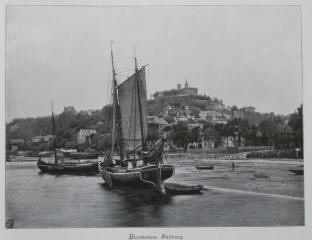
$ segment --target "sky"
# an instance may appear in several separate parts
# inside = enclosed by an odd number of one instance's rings
[[[149,64],[147,71],[147,86],[148,96],[157,91],[176,88],[178,83],[184,84],[186,77],[190,86],[199,88],[199,93],[222,99],[226,105],[255,106],[257,111],[284,114],[293,113],[302,102],[302,75],[300,9],[295,6],[232,6],[180,7],[83,7],[49,6],[8,6],[6,28],[6,122],[16,118],[47,116],[51,113],[50,102],[55,101],[54,107],[57,113],[61,112],[65,106],[74,105],[77,110],[99,109],[109,102],[110,84],[112,80],[110,57],[110,41],[114,41],[113,45],[115,62],[119,84],[134,72],[134,53],[138,59],[139,66]]]

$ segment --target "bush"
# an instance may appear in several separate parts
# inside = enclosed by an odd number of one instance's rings
[[[247,154],[246,158],[261,158],[265,159],[276,158],[281,158],[292,159],[297,158],[297,155],[295,150],[293,149],[289,149],[291,150],[273,150],[261,151],[251,152]],[[303,156],[302,152],[299,152],[298,157],[302,159],[303,157]]]

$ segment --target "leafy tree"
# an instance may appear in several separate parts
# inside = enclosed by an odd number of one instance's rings
[[[202,135],[206,141],[216,142],[215,141],[217,140],[218,136],[218,134],[215,129],[214,125],[208,123],[204,125]]]
[[[65,148],[67,148],[71,149],[76,147],[76,145],[74,141],[66,141],[65,144]]]
[[[237,111],[238,109],[239,108],[235,105],[234,104],[231,108],[231,112]]]
[[[257,136],[258,129],[257,128],[255,125],[252,125],[248,128],[246,137],[247,145],[255,146],[260,144],[259,140]]]
[[[160,136],[159,135],[159,128],[158,124],[156,124],[150,123],[152,124],[148,124],[148,131],[147,140],[153,142],[158,140]]]
[[[199,141],[200,131],[200,127],[196,127],[192,128],[188,134],[188,140],[189,144],[191,142],[197,142]]]
[[[173,128],[170,132],[169,137],[175,145],[179,145],[184,147],[185,148],[188,143],[188,132],[187,125],[186,125],[182,123],[178,123],[178,124],[173,126]]]
[[[303,146],[303,117],[302,104],[297,110],[297,111],[292,114],[291,114],[290,118],[288,122],[288,125],[293,129],[295,137],[296,145],[297,147],[302,148]]]

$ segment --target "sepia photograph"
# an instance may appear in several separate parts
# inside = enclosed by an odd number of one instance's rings
[[[5,215],[2,220],[7,230],[16,229],[94,228],[130,228],[124,239],[187,239],[177,235],[149,236],[132,233],[131,228],[234,227],[276,227],[305,226],[304,161],[303,92],[302,15],[299,5],[215,5],[200,6],[184,5],[118,6],[92,5],[5,5],[5,172]]]

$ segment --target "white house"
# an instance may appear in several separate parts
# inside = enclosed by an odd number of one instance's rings
[[[157,125],[159,126],[159,130],[162,131],[167,125],[168,127],[168,122],[162,118],[154,116],[149,116],[147,117],[148,119],[148,123],[152,123]]]
[[[78,144],[82,144],[86,142],[87,138],[88,137],[89,137],[97,133],[97,131],[92,129],[81,129],[78,133],[77,138],[77,142]]]
[[[202,111],[199,113],[199,117],[202,119],[209,120],[218,120],[219,117],[220,119],[221,115],[219,112],[215,111],[210,111],[210,110],[208,111]]]

